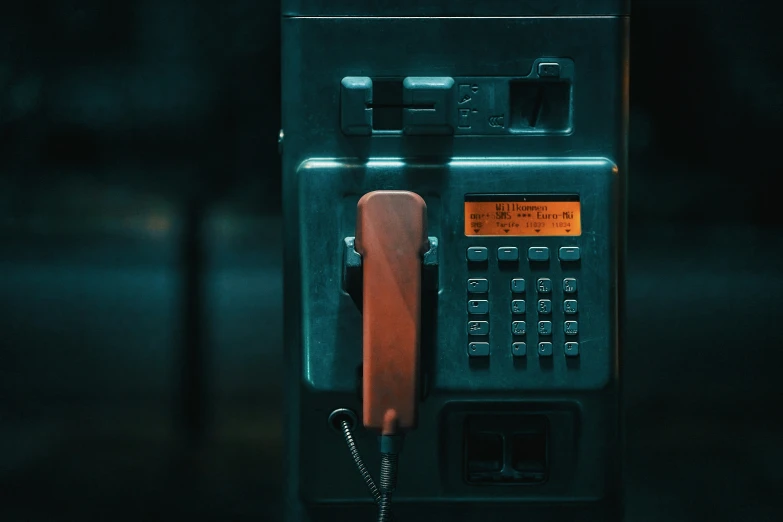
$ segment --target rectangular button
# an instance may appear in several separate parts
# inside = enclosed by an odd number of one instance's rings
[[[577,335],[578,333],[578,325],[577,321],[565,321],[564,326],[564,333],[567,335]]]
[[[559,250],[559,260],[563,261],[571,262],[580,260],[580,251],[579,247],[561,247]]]
[[[403,101],[406,106],[403,110],[403,132],[407,135],[449,135],[454,133],[453,122],[453,108],[456,104],[454,99],[455,83],[452,77],[408,77],[403,80]]]
[[[513,262],[518,261],[519,257],[518,247],[499,247],[497,254],[499,262]]]
[[[551,300],[547,299],[543,299],[538,301],[538,312],[541,314],[550,314],[552,311],[552,304]]]
[[[561,68],[559,63],[538,63],[538,73],[539,77],[554,78],[560,77]]]
[[[537,289],[539,293],[550,293],[552,290],[552,281],[548,278],[539,278],[537,282]]]
[[[565,300],[564,303],[564,313],[567,314],[576,314],[578,310],[578,305],[577,300]]]
[[[487,300],[469,300],[468,303],[468,312],[471,314],[488,314],[489,304]]]
[[[469,321],[467,330],[469,335],[489,335],[489,321]]]
[[[512,322],[512,334],[515,335],[525,335],[526,331],[526,325],[525,321],[516,321]]]
[[[512,344],[512,353],[514,357],[526,357],[526,342],[516,342]]]
[[[565,352],[566,356],[573,357],[578,356],[579,354],[579,346],[577,342],[568,342],[566,343],[565,344]]]
[[[341,83],[341,125],[344,135],[372,135],[373,121],[373,111],[368,105],[372,102],[373,88],[373,81],[368,77],[345,77]]]
[[[485,247],[469,247],[467,250],[467,260],[470,262],[486,262],[488,259],[488,249]]]
[[[524,300],[512,300],[511,305],[511,310],[513,314],[524,314],[526,311],[526,304]]]
[[[552,356],[553,352],[553,347],[551,342],[540,342],[538,346],[538,352],[540,356]]]
[[[530,247],[528,251],[528,257],[529,261],[538,262],[547,262],[550,258],[549,247]]]
[[[468,355],[471,357],[488,357],[490,354],[490,347],[489,343],[485,342],[473,342],[468,344]]]
[[[518,293],[520,294],[525,293],[525,280],[521,278],[516,278],[511,280],[511,291],[514,293]]]
[[[577,292],[577,280],[573,278],[567,278],[563,280],[563,292],[569,294]]]
[[[552,333],[552,322],[550,321],[539,321],[538,326],[538,333],[541,335],[551,335]]]
[[[467,286],[469,293],[487,293],[489,288],[489,284],[487,279],[469,279]]]

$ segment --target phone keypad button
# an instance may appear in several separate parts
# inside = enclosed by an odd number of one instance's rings
[[[549,248],[547,247],[530,247],[528,250],[528,260],[532,262],[545,262],[549,261],[550,257]]]
[[[578,334],[578,325],[577,321],[565,321],[564,326],[564,331],[565,335],[569,335],[569,336]]]
[[[580,260],[580,251],[579,247],[561,247],[558,254],[561,262],[574,262]]]
[[[489,300],[468,300],[468,313],[473,314],[481,315],[488,314],[489,310]]]
[[[552,356],[553,352],[553,346],[551,342],[540,342],[538,345],[538,354],[545,357]]]
[[[476,294],[487,293],[489,289],[489,283],[487,279],[469,279],[467,284],[468,292]]]
[[[512,334],[515,335],[525,335],[526,333],[526,322],[524,321],[513,321],[512,324]]]
[[[552,322],[550,321],[539,321],[538,326],[538,331],[539,335],[552,335]]]
[[[470,342],[468,346],[467,352],[470,357],[488,357],[490,354],[490,347],[489,343],[485,342]]]
[[[525,279],[520,278],[516,278],[511,280],[511,289],[512,293],[522,294],[525,293]]]
[[[497,253],[497,257],[499,262],[514,262],[518,261],[519,257],[519,252],[517,247],[499,247]]]
[[[489,335],[489,321],[468,321],[468,326],[467,330],[469,335],[478,336]]]
[[[468,247],[466,255],[467,261],[473,263],[482,263],[488,261],[488,251],[487,247]]]

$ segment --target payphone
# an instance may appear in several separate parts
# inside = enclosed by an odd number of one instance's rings
[[[622,437],[620,403],[629,63],[629,7],[624,0],[393,0],[292,0],[283,2],[282,62],[285,259],[286,453],[285,508],[288,522],[348,520],[448,521],[529,520],[609,521],[621,519]]]

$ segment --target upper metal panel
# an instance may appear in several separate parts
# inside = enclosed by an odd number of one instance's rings
[[[430,0],[423,2],[411,0],[283,0],[283,12],[285,16],[328,16],[421,17],[500,16],[530,16],[534,17],[557,16],[598,16],[627,15],[630,11],[629,0],[485,0],[478,2],[474,0]]]

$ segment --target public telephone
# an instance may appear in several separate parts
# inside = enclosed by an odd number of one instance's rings
[[[283,129],[281,133],[284,175],[286,383],[286,516],[288,521],[381,520],[480,522],[506,519],[604,521],[622,519],[621,468],[620,360],[625,216],[629,20],[627,2],[620,0],[448,1],[294,0],[283,3]]]

